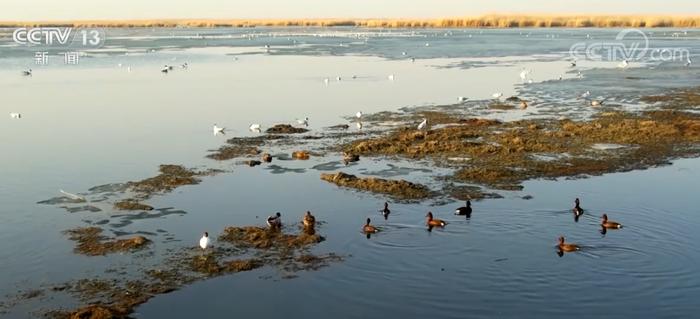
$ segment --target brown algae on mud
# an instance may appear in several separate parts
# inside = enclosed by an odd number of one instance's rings
[[[141,203],[138,201],[134,199],[124,199],[114,203],[114,208],[118,210],[139,210],[150,211],[154,209],[152,206],[145,204]]]
[[[342,150],[356,154],[375,156],[399,156],[416,159],[429,158],[441,165],[460,168],[453,176],[457,181],[486,185],[497,189],[516,190],[521,188],[520,183],[528,179],[591,175],[649,167],[666,163],[671,158],[698,155],[698,149],[691,146],[700,142],[700,115],[677,111],[651,111],[640,113],[611,112],[588,121],[575,122],[570,120],[525,120],[510,122],[476,119],[456,120],[453,124],[425,132],[409,128],[400,128],[382,136],[359,140],[346,144]],[[630,146],[614,152],[597,150],[592,147],[600,142]],[[468,162],[455,165],[446,159],[453,157],[470,158]],[[550,154],[555,160],[543,161],[535,158],[534,154]]]
[[[76,241],[77,245],[74,249],[76,253],[92,256],[104,255],[117,252],[125,252],[142,249],[151,242],[143,236],[136,236],[124,239],[110,239],[102,235],[103,230],[98,227],[83,227],[65,231],[65,233],[70,236],[70,240]]]
[[[296,134],[305,133],[309,131],[308,129],[304,128],[295,127],[291,125],[287,124],[277,124],[267,129],[265,132],[269,134]]]
[[[302,232],[297,235],[293,234],[287,234],[277,230],[265,227],[250,226],[244,227],[236,227],[232,226],[226,228],[223,233],[219,238],[219,241],[223,241],[231,243],[241,247],[247,247],[259,249],[294,249],[303,248],[320,242],[324,240],[323,236],[313,233],[313,234]]]
[[[153,177],[137,181],[128,182],[127,187],[133,191],[139,193],[149,194],[163,192],[168,192],[178,187],[185,185],[192,185],[199,184],[201,180],[197,177],[208,175],[212,175],[213,171],[198,171],[186,168],[180,165],[164,164],[159,167],[160,174]]]
[[[394,198],[401,199],[424,199],[432,196],[432,194],[426,186],[409,182],[404,180],[390,180],[373,177],[363,178],[358,178],[357,176],[340,172],[329,174],[321,174],[321,179],[335,184],[339,186],[388,195]]]

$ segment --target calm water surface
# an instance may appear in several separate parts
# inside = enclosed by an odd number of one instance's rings
[[[500,112],[477,108],[465,110],[470,114],[507,120],[547,116],[583,118],[594,113],[576,97],[587,90],[626,109],[646,108],[636,98],[670,88],[700,85],[699,72],[683,68],[681,63],[642,61],[625,70],[616,69],[617,62],[580,61],[576,70],[569,67],[567,48],[591,35],[595,39],[613,39],[619,30],[367,30],[341,29],[162,29],[108,30],[108,45],[83,57],[78,67],[57,63],[44,67],[33,66],[33,50],[13,46],[4,29],[0,35],[0,158],[0,296],[80,278],[107,277],[109,269],[138,269],[158,264],[167,249],[194,246],[203,230],[217,235],[227,225],[263,224],[263,217],[280,210],[287,221],[296,220],[308,209],[324,222],[319,231],[328,239],[314,248],[315,253],[335,252],[348,258],[318,271],[296,273],[295,279],[273,267],[200,282],[152,300],[136,309],[139,318],[178,318],[234,316],[375,318],[424,317],[452,318],[475,317],[531,318],[588,317],[694,317],[699,310],[700,280],[694,272],[700,262],[697,228],[700,212],[693,200],[699,188],[700,159],[679,160],[666,167],[580,180],[530,181],[521,192],[504,192],[505,199],[474,202],[474,213],[469,220],[450,215],[461,203],[391,203],[392,215],[385,223],[377,212],[385,198],[342,189],[318,179],[324,167],[337,165],[339,153],[302,162],[276,161],[274,166],[244,167],[234,161],[216,162],[203,157],[232,136],[248,136],[247,125],[260,122],[264,127],[308,116],[313,131],[344,122],[358,110],[368,113],[410,107],[454,104],[460,95],[473,100],[488,99],[494,91],[523,96],[534,102],[527,111]],[[94,186],[151,177],[163,162],[229,171],[148,201],[159,213],[135,218],[115,211],[88,190]],[[148,232],[155,242],[147,252],[86,258],[72,253],[73,245],[61,232],[66,229],[98,223],[110,234]],[[381,158],[364,160],[343,170],[349,173],[399,178],[437,186],[435,178],[451,172],[426,165]],[[100,212],[68,212],[59,206],[36,203],[59,195],[59,189],[86,194]],[[37,316],[36,311],[74,306],[76,301],[58,297],[23,302],[0,316],[21,318]],[[676,38],[669,36],[675,30],[656,30],[650,35],[653,46],[686,46],[694,57],[698,52],[698,31]],[[554,246],[559,235],[582,245],[583,251],[558,257]],[[428,209],[450,223],[445,229],[427,232],[422,225]],[[363,222],[369,215],[385,230],[368,240],[359,232]],[[597,226],[603,212],[626,227],[601,235]],[[574,197],[581,197],[588,213],[575,223],[569,210]],[[191,68],[162,75],[161,65],[187,63]],[[523,68],[532,69],[533,84],[522,84],[518,75]],[[212,136],[212,123],[230,128],[227,136]],[[33,77],[20,77],[20,69],[34,68]],[[22,112],[22,120],[9,119],[9,112]]]

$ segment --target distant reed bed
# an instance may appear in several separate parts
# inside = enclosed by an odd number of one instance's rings
[[[700,27],[700,16],[644,16],[578,15],[552,16],[542,15],[487,15],[478,17],[428,19],[174,19],[128,20],[57,21],[8,21],[0,22],[0,27],[27,27],[50,26],[77,27],[256,27],[260,26],[289,27],[324,27],[347,26],[375,28],[595,28],[657,28],[661,27],[692,28]]]

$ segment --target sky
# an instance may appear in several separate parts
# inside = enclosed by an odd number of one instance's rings
[[[471,16],[493,13],[573,13],[596,14],[643,14],[700,15],[700,0],[666,0],[662,1],[632,0],[424,0],[221,0],[31,0],[0,0],[0,20],[67,20],[112,19],[197,18],[391,18],[429,18]]]

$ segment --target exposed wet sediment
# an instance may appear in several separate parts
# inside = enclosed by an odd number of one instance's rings
[[[384,194],[397,199],[422,199],[430,197],[432,194],[426,186],[409,182],[404,180],[390,180],[373,177],[363,178],[358,178],[357,176],[340,172],[329,174],[321,174],[321,179],[335,184],[339,186],[377,193]]]
[[[520,183],[528,179],[591,175],[645,168],[666,163],[671,158],[698,155],[698,149],[693,146],[700,142],[700,115],[678,111],[659,110],[640,113],[609,112],[587,121],[576,122],[569,120],[524,120],[512,122],[503,122],[479,119],[460,119],[448,126],[426,131],[419,131],[411,127],[400,128],[385,135],[351,142],[342,147],[345,151],[366,156],[400,156],[413,159],[432,159],[439,165],[458,168],[453,177],[457,181],[485,185],[499,189],[512,190],[521,188]],[[600,143],[621,144],[623,148],[613,151],[598,150],[593,146]],[[448,158],[466,158],[462,163],[456,163]]]
[[[666,164],[670,159],[700,155],[700,115],[684,111],[698,109],[700,102],[700,89],[673,90],[666,94],[642,98],[646,103],[653,103],[659,110],[636,113],[626,112],[601,112],[591,119],[583,121],[552,119],[525,120],[510,122],[470,118],[464,106],[436,107],[432,110],[418,109],[365,115],[362,120],[392,124],[384,126],[385,131],[333,132],[293,136],[269,134],[252,137],[228,139],[227,145],[208,156],[218,160],[261,155],[260,149],[284,145],[286,157],[294,149],[305,149],[316,156],[320,146],[344,158],[343,151],[353,156],[399,158],[427,161],[453,170],[452,176],[435,179],[443,184],[442,193],[461,200],[468,199],[497,198],[502,195],[485,190],[473,184],[506,190],[520,190],[524,181],[537,178],[575,177],[646,168]],[[203,251],[189,247],[184,247],[156,269],[150,268],[132,278],[109,281],[78,281],[60,289],[75,295],[87,307],[72,311],[53,313],[62,318],[125,318],[138,305],[159,294],[166,293],[198,280],[271,266],[289,273],[317,269],[343,258],[332,253],[317,255],[309,253],[309,249],[324,239],[314,231],[292,233],[254,226],[239,227],[231,226],[218,237],[223,246]],[[198,184],[201,178],[214,172],[191,170],[179,165],[162,165],[158,176],[124,184],[127,190],[136,194],[135,198],[119,201],[114,205],[144,210],[151,207],[141,201],[153,194],[169,192],[180,186]],[[436,195],[428,187],[406,181],[359,177],[339,172],[320,177],[341,186],[402,199],[425,199]],[[65,231],[77,243],[76,252],[91,256],[138,250],[148,245],[149,240],[142,236],[120,239],[103,236],[101,228],[89,227]],[[56,290],[28,290],[20,298],[33,298]],[[432,129],[418,131],[414,127],[425,117]],[[403,127],[394,128],[398,122]]]
[[[117,252],[126,252],[141,249],[150,243],[150,240],[142,236],[136,236],[124,239],[110,239],[102,235],[103,230],[98,227],[84,227],[65,231],[66,234],[70,236],[70,240],[76,241],[77,245],[75,249],[76,253],[92,256],[104,255]]]

